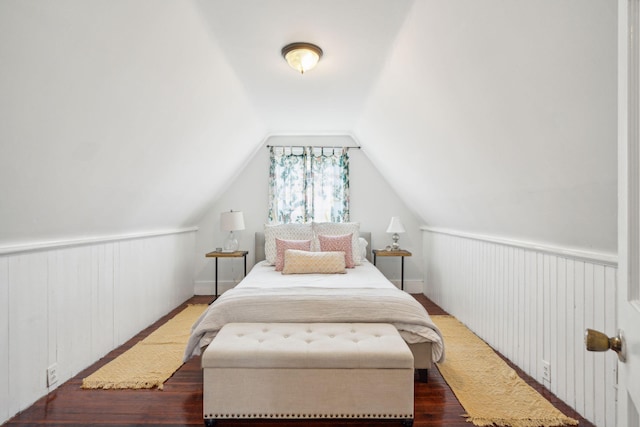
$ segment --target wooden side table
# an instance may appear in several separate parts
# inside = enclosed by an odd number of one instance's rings
[[[215,258],[215,296],[217,299],[218,293],[218,258],[235,258],[244,257],[244,277],[247,273],[247,262],[246,258],[248,251],[223,252],[219,251],[214,251],[206,254],[205,257],[210,258]]]
[[[404,290],[404,258],[412,256],[412,253],[406,250],[394,250],[376,249],[372,249],[373,257],[373,261],[374,267],[376,264],[376,260],[378,256],[385,257],[401,257],[401,290]]]

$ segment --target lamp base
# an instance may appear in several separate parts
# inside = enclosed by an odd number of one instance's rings
[[[392,238],[393,242],[390,249],[395,251],[400,249],[398,242],[399,238],[399,234],[398,233],[394,233],[392,236]]]
[[[239,244],[238,246],[238,241],[235,236],[232,230],[231,232],[230,230],[229,234],[225,240],[223,246],[223,252],[234,252],[238,250]]]

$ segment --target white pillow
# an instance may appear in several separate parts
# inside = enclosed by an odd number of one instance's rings
[[[361,237],[358,240],[360,257],[362,262],[366,262],[367,260],[366,255],[367,257],[367,249],[368,243],[366,239]]]
[[[355,265],[361,265],[362,261],[362,258],[358,243],[360,223],[356,222],[338,223],[327,222],[319,223],[314,222],[313,225],[314,243],[312,246],[312,250],[317,251],[319,250],[319,244],[317,236],[320,235],[337,235],[352,234],[352,252]]]
[[[276,238],[283,240],[313,240],[313,231],[312,224],[289,223],[289,224],[264,224],[265,244],[265,258],[268,263],[275,266],[277,256],[276,243]]]

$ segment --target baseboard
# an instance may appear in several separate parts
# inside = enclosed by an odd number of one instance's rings
[[[215,295],[215,281],[211,280],[204,281],[194,281],[194,295]],[[226,291],[236,286],[239,282],[228,280],[226,281],[218,281],[218,295],[220,295]]]
[[[421,280],[410,280],[404,279],[404,291],[408,293],[415,294],[419,293],[419,295],[423,293],[424,282]],[[401,284],[400,280],[390,280],[396,287],[401,288]]]

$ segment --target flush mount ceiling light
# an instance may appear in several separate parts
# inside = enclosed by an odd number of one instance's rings
[[[315,67],[317,63],[323,55],[322,49],[314,44],[302,42],[296,42],[284,46],[281,51],[282,55],[290,66],[302,74]]]

